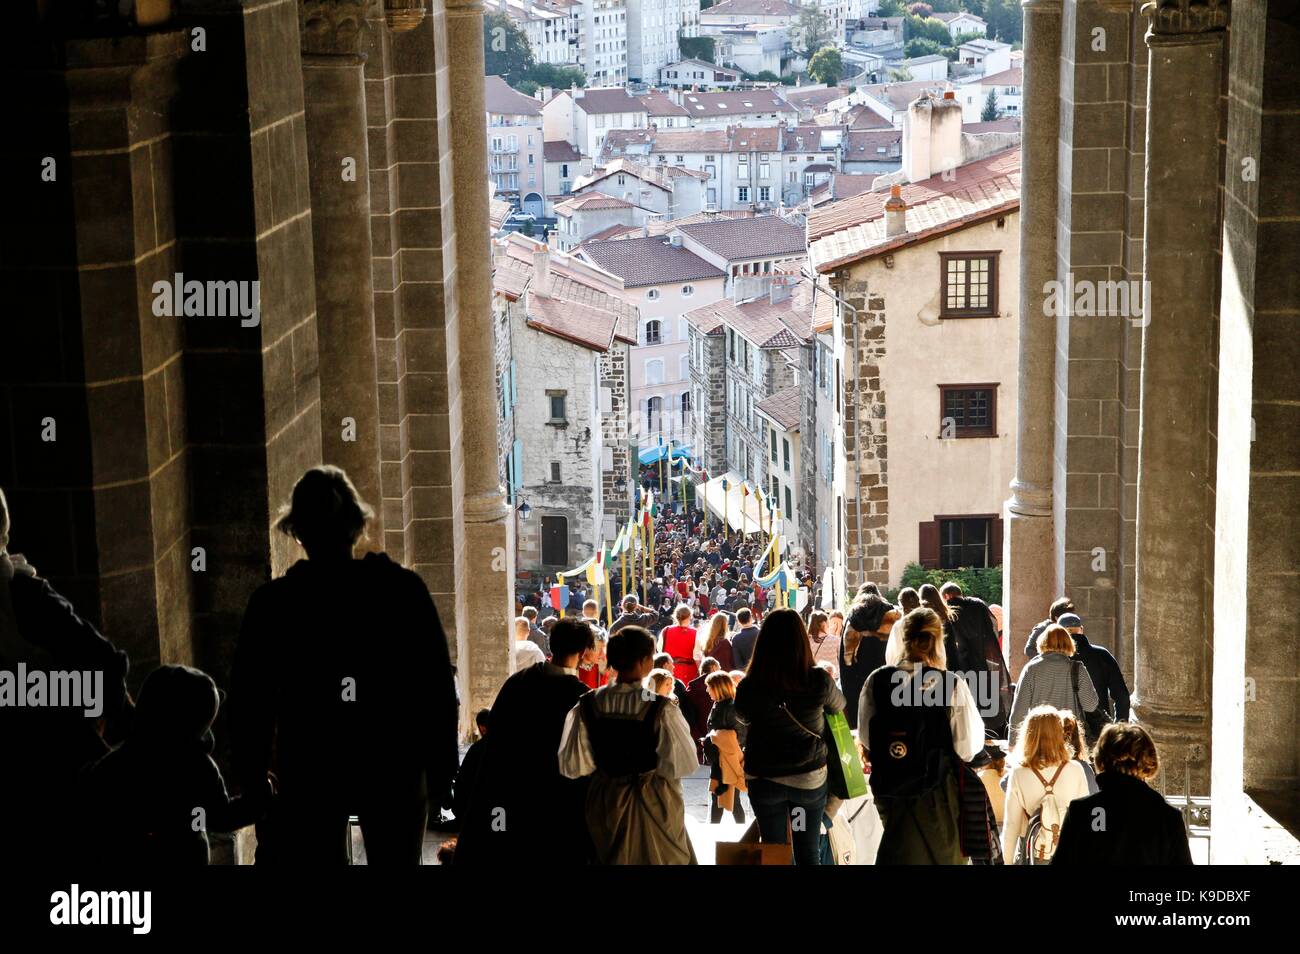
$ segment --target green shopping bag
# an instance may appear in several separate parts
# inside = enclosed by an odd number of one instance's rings
[[[825,717],[826,729],[825,738],[828,750],[829,793],[843,799],[851,799],[867,793],[867,781],[852,732],[843,713],[826,712]]]

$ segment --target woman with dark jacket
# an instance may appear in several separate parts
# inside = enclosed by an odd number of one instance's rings
[[[814,665],[809,640],[801,617],[793,609],[778,609],[768,614],[763,623],[746,674],[736,691],[736,712],[748,729],[744,753],[750,800],[759,824],[760,839],[766,843],[789,843],[792,835],[795,864],[819,865],[820,823],[828,795],[827,746],[823,738],[826,711],[843,712],[846,700],[827,671]]]
[[[840,681],[847,703],[846,716],[851,728],[857,728],[857,723],[860,693],[871,673],[885,664],[886,641],[894,624],[901,616],[897,609],[875,593],[861,591],[849,610],[845,630],[839,646],[839,667]]]
[[[1186,829],[1180,813],[1146,782],[1160,770],[1154,742],[1142,727],[1133,723],[1111,723],[1102,730],[1094,756],[1099,792],[1071,801],[1062,824],[1059,841],[1051,865],[1068,865],[1192,865]],[[1097,818],[1105,818],[1105,825],[1096,825]]]
[[[244,793],[259,791],[271,770],[278,779],[278,797],[257,828],[257,862],[316,866],[348,863],[348,816],[358,815],[369,865],[419,865],[428,807],[449,803],[451,784],[458,766],[457,699],[447,641],[427,586],[417,574],[374,552],[355,560],[353,553],[371,513],[342,469],[326,465],[308,470],[294,486],[291,504],[276,527],[299,542],[308,556],[252,593],[234,657],[231,697],[235,763]]]

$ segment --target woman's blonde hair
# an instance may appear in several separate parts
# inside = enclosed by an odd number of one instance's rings
[[[735,698],[736,690],[735,683],[729,673],[722,671],[716,671],[705,678],[705,686],[711,697],[717,700]]]
[[[1060,711],[1049,705],[1040,705],[1031,709],[1021,728],[1013,759],[1019,765],[1035,769],[1042,769],[1069,761],[1071,757],[1067,745]]]
[[[1036,647],[1040,656],[1049,653],[1058,653],[1068,656],[1074,655],[1076,648],[1072,635],[1065,628],[1058,625],[1050,625],[1038,637],[1036,641]]]
[[[946,669],[946,655],[944,647],[943,627],[939,616],[932,609],[922,606],[903,616],[901,636],[905,659],[922,662],[935,668]]]
[[[713,651],[726,635],[729,620],[724,612],[717,612],[709,619],[709,628],[704,651],[705,655],[714,655]]]
[[[674,677],[667,669],[654,669],[648,674],[648,678],[653,685],[656,693],[660,692],[665,688],[672,688],[674,681]]]
[[[684,603],[680,603],[675,609],[673,615],[674,620],[680,625],[684,625],[683,620],[689,620],[693,614],[691,607]]]

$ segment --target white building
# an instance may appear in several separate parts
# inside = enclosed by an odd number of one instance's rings
[[[897,64],[892,63],[888,64],[890,68],[905,69],[914,81],[944,81],[948,79],[949,63],[947,57],[941,54],[930,54],[923,56],[904,59]]]
[[[732,88],[740,82],[741,78],[737,71],[720,67],[712,63],[696,59],[687,59],[670,63],[661,68],[659,78],[660,85],[668,87],[685,88],[697,87],[723,89]]]
[[[565,140],[548,140],[543,143],[544,179],[547,217],[553,216],[554,204],[571,194],[574,182],[591,171],[591,160],[581,155],[574,146]]]
[[[967,42],[958,47],[958,62],[964,66],[974,68],[986,75],[1001,72],[1011,68],[1011,46],[1004,42],[986,39],[979,39]]]
[[[627,64],[629,80],[651,83],[657,82],[663,67],[680,59],[679,36],[695,36],[690,30],[698,30],[699,0],[626,0],[627,28]]]
[[[957,86],[958,98],[962,105],[964,122],[982,122],[982,113],[991,91],[995,96],[998,118],[1019,118],[1022,114],[1023,71],[1019,67],[973,78]]]
[[[738,26],[718,28],[715,33],[716,57],[722,62],[754,76],[767,72],[779,76],[784,74],[791,55],[790,28],[776,25],[751,24]]]
[[[524,211],[540,216],[545,214],[545,196],[542,107],[538,101],[513,89],[498,76],[486,76],[485,81],[485,100],[488,150],[489,176],[496,187],[496,197],[515,203]]]
[[[627,0],[581,0],[580,14],[582,27],[579,37],[579,60],[590,86],[620,86],[628,81]]]
[[[622,278],[624,300],[640,310],[637,344],[632,350],[630,381],[633,414],[630,437],[641,450],[657,447],[660,439],[684,446],[691,442],[693,410],[685,312],[724,297],[726,279],[722,270],[682,246],[680,237],[661,236],[588,242],[579,250],[578,257]]]
[[[605,136],[612,130],[645,128],[647,124],[646,104],[622,87],[582,88],[560,91],[543,107],[545,140],[566,140],[585,156],[594,157],[600,154]]]
[[[645,164],[627,159],[618,159],[596,168],[591,175],[580,179],[574,183],[574,193],[598,192],[619,198],[650,213],[671,218],[682,218],[704,210],[706,175],[675,166]]]
[[[575,31],[581,21],[570,17],[571,0],[556,0],[552,2],[533,2],[529,0],[485,0],[485,13],[504,13],[522,30],[528,40],[535,62],[558,65],[578,65],[577,52],[579,48]]]
[[[987,36],[987,23],[980,17],[964,11],[943,13],[939,12],[932,13],[931,17],[940,21],[948,28],[950,37],[954,39],[962,35],[977,34],[981,36]]]

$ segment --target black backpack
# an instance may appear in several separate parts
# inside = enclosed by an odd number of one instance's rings
[[[926,666],[913,671],[887,666],[874,671],[863,691],[873,693],[874,710],[869,728],[870,780],[873,793],[876,798],[918,797],[931,792],[946,780],[953,763],[953,741],[949,719],[956,675]]]

